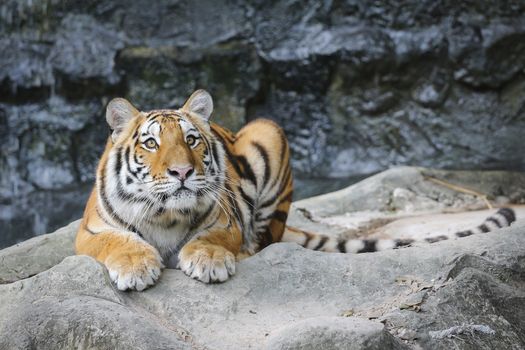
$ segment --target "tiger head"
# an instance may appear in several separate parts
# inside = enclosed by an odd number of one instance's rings
[[[113,99],[108,105],[106,113],[107,122],[112,130],[111,139],[112,144],[107,163],[108,190],[112,192],[111,197],[116,197],[123,203],[144,203],[143,210],[160,210],[157,208],[176,210],[188,210],[198,205],[201,200],[213,200],[214,192],[219,188],[222,180],[221,170],[223,162],[221,158],[223,151],[211,132],[209,121],[213,108],[212,97],[204,90],[195,91],[182,108],[175,110],[157,110],[142,112],[136,109],[130,102],[121,98]]]

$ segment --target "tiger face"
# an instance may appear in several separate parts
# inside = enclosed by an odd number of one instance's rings
[[[136,176],[131,172],[132,177],[126,180],[126,186],[131,188],[136,194],[141,190],[166,202],[166,208],[178,208],[191,207],[196,204],[197,197],[203,194],[210,180],[206,178],[208,174],[209,158],[209,152],[203,139],[204,137],[197,127],[191,122],[189,117],[167,111],[154,111],[147,114],[146,118],[139,124],[133,141],[134,157],[130,157],[130,161],[141,174]]]
[[[208,119],[212,109],[210,96],[205,92],[196,92],[180,110],[156,110],[148,112],[140,112],[124,99],[114,99],[108,106],[106,118],[113,131],[112,140],[114,144],[110,157],[115,169],[115,181],[110,184],[117,190],[113,191],[121,200],[136,204],[143,203],[141,211],[188,210],[199,205],[201,201],[212,200],[214,189],[220,187],[220,159],[213,159],[212,137]]]

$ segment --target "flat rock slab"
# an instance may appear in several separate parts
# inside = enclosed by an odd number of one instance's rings
[[[380,350],[387,348],[393,350],[406,348],[389,333],[385,329],[384,325],[378,322],[369,321],[364,319],[344,317],[318,317],[316,318],[306,319],[293,323],[288,326],[282,328],[269,338],[266,344],[266,349],[271,350],[283,349],[284,350],[309,350],[338,349],[359,350],[357,349]]]
[[[0,284],[9,283],[35,275],[52,267],[60,262],[66,257],[75,254],[74,249],[74,241],[76,233],[78,229],[79,221],[75,221],[51,234],[47,234],[35,237],[26,241],[7,248],[0,251]]]
[[[287,224],[304,230],[326,234],[342,235],[350,238],[374,233],[378,227],[399,219],[416,216],[446,213],[458,213],[474,210],[487,209],[487,202],[484,197],[491,199],[493,204],[500,206],[525,203],[525,173],[497,171],[454,171],[438,170],[416,167],[397,167],[380,173],[339,191],[294,202],[291,209]]]
[[[89,257],[73,255],[73,241],[78,222],[50,235],[38,237],[0,252],[0,349],[67,349],[72,348],[101,349],[309,349],[446,349],[455,348],[468,349],[525,348],[525,221],[518,221],[512,227],[489,233],[428,245],[357,255],[309,251],[291,243],[273,244],[254,256],[239,262],[236,275],[226,283],[206,285],[191,279],[178,270],[165,270],[158,284],[143,292],[119,292],[112,285],[104,267]],[[382,186],[375,177],[364,181],[367,187]],[[325,207],[322,217],[345,215],[342,211],[327,212]],[[392,188],[403,188],[403,183],[392,183]],[[407,177],[415,173],[408,167]],[[357,191],[356,201],[362,193]]]
[[[179,270],[166,270],[159,284],[145,292],[122,293],[115,290],[102,266],[89,257],[79,256],[69,257],[54,267],[33,277],[0,286],[0,335],[0,348],[25,348],[31,343],[47,349],[74,348],[174,348],[197,347],[214,349],[259,348],[297,348],[302,343],[289,328],[320,331],[318,326],[327,316],[326,332],[339,334],[326,344],[326,349],[341,349],[342,339],[365,339],[372,331],[380,335],[381,342],[366,348],[375,349],[395,344],[399,348],[411,346],[383,332],[383,324],[395,334],[409,328],[415,335],[411,342],[434,348],[444,348],[468,344],[479,349],[506,348],[525,345],[522,331],[525,326],[525,295],[523,273],[525,258],[525,230],[520,226],[481,236],[411,248],[360,255],[320,253],[306,250],[293,244],[274,244],[255,256],[240,262],[236,276],[224,284],[205,285],[190,279]],[[490,327],[496,333],[464,335],[461,339],[431,339],[428,333],[460,325],[465,323],[480,324]],[[410,304],[412,295],[420,288],[427,291],[425,297],[416,300],[417,305]],[[344,315],[354,320],[351,329],[346,323]]]

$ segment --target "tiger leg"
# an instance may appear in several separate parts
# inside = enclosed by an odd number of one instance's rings
[[[251,169],[254,177],[252,184],[242,184],[248,198],[255,204],[253,226],[254,236],[257,241],[259,250],[272,243],[280,241],[284,231],[293,192],[293,184],[291,168],[289,163],[290,153],[286,137],[282,129],[274,122],[264,119],[258,119],[248,124],[237,133],[234,148],[237,155],[245,158]]]
[[[226,229],[214,229],[204,233],[186,244],[181,250],[178,256],[179,260],[179,268],[187,275],[204,283],[223,282],[235,273],[235,257],[239,252],[242,242],[242,238],[239,230],[233,225]]]
[[[77,254],[82,254],[91,256],[106,266],[108,270],[110,278],[116,285],[119,290],[135,289],[140,291],[155,283],[161,274],[162,262],[160,255],[156,249],[144,241],[136,234],[132,232],[106,230],[94,233],[84,222],[78,231],[76,241],[76,250]]]

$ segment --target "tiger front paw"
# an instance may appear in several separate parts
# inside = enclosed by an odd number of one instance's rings
[[[142,244],[135,244],[131,247],[121,247],[116,251],[111,253],[105,261],[111,280],[115,283],[118,289],[123,291],[128,290],[134,290],[141,291],[149,286],[154,285],[160,276],[163,266],[161,258],[156,249],[148,245]]]
[[[178,267],[187,275],[204,283],[223,282],[235,274],[235,255],[223,247],[218,245],[202,243],[203,242],[191,242],[182,248],[179,254],[179,262]]]

